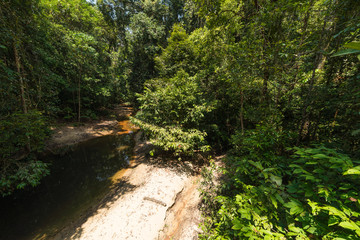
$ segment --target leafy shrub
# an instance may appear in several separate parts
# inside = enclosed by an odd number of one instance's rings
[[[185,130],[179,127],[173,126],[159,127],[155,125],[149,124],[135,118],[132,118],[132,122],[146,132],[150,138],[153,145],[161,148],[166,151],[173,151],[176,155],[180,155],[181,153],[190,154],[197,150],[204,152],[209,151],[209,146],[205,144],[206,133],[200,131],[196,129],[189,129]]]
[[[183,71],[179,71],[175,77],[168,79],[161,79],[153,80],[146,86],[144,93],[137,98],[141,104],[140,110],[136,116],[132,118],[132,122],[142,128],[148,135],[153,144],[165,150],[169,150],[174,151],[177,156],[181,153],[190,154],[196,150],[205,151],[209,149],[205,140],[206,133],[199,130],[199,126],[206,113],[212,110],[211,104],[207,103],[203,97],[199,87],[193,78]]]
[[[246,131],[243,136],[241,132],[237,133],[231,137],[231,141],[234,148],[230,151],[232,156],[240,156],[243,158],[247,158],[248,156],[254,161],[261,161],[262,164],[270,166],[272,164],[277,161],[277,157],[284,153],[285,149],[284,150],[285,146],[291,146],[291,143],[295,140],[295,135],[291,133],[287,132],[283,132],[276,129],[275,125],[266,123],[261,125],[257,125],[255,129]]]
[[[0,121],[0,151],[1,163],[0,195],[10,195],[15,188],[20,189],[28,185],[35,186],[40,183],[40,179],[49,173],[47,166],[47,164],[36,160],[36,153],[42,152],[44,145],[44,141],[49,133],[44,117],[38,111],[31,111],[27,114],[17,113],[13,114]]]
[[[286,190],[289,195],[289,200],[284,206],[290,209],[290,214],[294,218],[294,222],[299,228],[304,229],[307,233],[327,239],[341,238],[352,239],[360,238],[360,196],[359,192],[360,182],[360,166],[354,167],[354,162],[347,156],[339,153],[332,149],[329,149],[323,146],[316,146],[316,148],[294,148],[295,152],[294,159],[289,166],[292,177],[292,181],[286,186]]]
[[[281,136],[270,142],[267,133],[273,135],[264,128],[260,128],[247,135],[245,141],[238,141],[240,136],[234,137],[237,144],[242,142],[244,149],[240,151],[240,145],[235,146],[240,152],[237,157],[233,152],[228,158],[229,163],[225,170],[228,179],[215,199],[211,206],[219,206],[212,209],[211,217],[205,222],[206,234],[202,235],[203,239],[360,239],[360,195],[358,191],[360,187],[360,166],[353,167],[359,163],[352,160],[347,156],[339,153],[335,150],[319,145],[308,148],[287,148],[294,154],[286,158],[280,147],[272,149],[278,143]]]

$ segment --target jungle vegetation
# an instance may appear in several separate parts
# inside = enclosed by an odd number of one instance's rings
[[[139,110],[132,121],[141,128],[155,147],[155,152],[172,153],[179,159],[213,154],[226,153],[222,181],[215,187],[211,182],[211,171],[204,169],[203,196],[205,221],[203,239],[360,239],[360,3],[356,0],[99,0],[94,2],[82,0],[5,0],[0,2],[0,99],[0,113],[1,195],[9,195],[15,190],[38,184],[43,176],[49,174],[47,164],[37,160],[37,154],[43,150],[44,142],[49,134],[47,122],[52,119],[67,119],[79,122],[97,118],[103,109],[120,102],[131,101]]]

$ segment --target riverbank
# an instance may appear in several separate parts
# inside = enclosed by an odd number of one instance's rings
[[[197,187],[200,178],[198,174],[192,170],[195,167],[189,162],[180,162],[176,160],[167,160],[148,158],[146,156],[149,146],[147,142],[141,141],[141,133],[137,133],[135,137],[136,144],[135,151],[135,157],[128,168],[121,172],[113,181],[114,182],[112,190],[97,204],[79,219],[56,235],[54,239],[140,239],[138,240],[147,239],[196,239],[200,230],[198,226],[200,222],[200,213],[199,209],[200,197]]]
[[[76,144],[88,140],[98,137],[103,136],[114,134],[127,134],[135,129],[130,123],[129,121],[125,121],[132,115],[133,111],[132,107],[130,105],[122,104],[114,107],[111,111],[110,117],[100,120],[82,123],[80,125],[76,123],[68,123],[56,124],[56,126],[52,126],[51,129],[53,133],[50,138],[46,143],[46,149],[51,151]]]
[[[128,168],[121,170],[111,178],[113,184],[109,193],[85,212],[76,220],[60,231],[54,236],[44,236],[38,239],[144,239],[197,239],[200,231],[198,226],[201,218],[199,207],[201,200],[198,190],[199,174],[193,169],[199,169],[200,166],[196,166],[191,162],[180,161],[173,159],[150,158],[147,154],[150,148],[150,143],[141,140],[141,133],[136,133],[135,138],[134,156]],[[132,109],[125,105],[120,105],[114,110],[115,118],[85,124],[81,126],[64,125],[56,128],[52,137],[47,144],[48,149],[58,149],[101,136],[115,134],[127,134],[135,130],[128,120],[124,120],[131,115]],[[119,122],[115,119],[123,120]]]

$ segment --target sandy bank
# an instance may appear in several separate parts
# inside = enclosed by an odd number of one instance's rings
[[[136,159],[132,162],[130,167],[122,173],[115,183],[111,193],[106,196],[103,200],[80,219],[64,229],[54,237],[57,239],[130,239],[148,240],[155,239],[196,239],[200,230],[198,227],[200,220],[200,212],[198,207],[200,203],[200,197],[197,188],[197,183],[199,176],[192,171],[191,163],[172,161],[171,165],[159,159],[149,159],[145,157],[148,147],[146,143],[140,141],[140,133],[135,136],[137,144],[135,150]]]
[[[56,236],[48,237],[50,239],[100,239],[104,240],[111,239],[137,239],[141,240],[162,239],[171,239],[192,240],[198,238],[200,217],[199,205],[200,201],[198,186],[199,175],[193,171],[194,167],[191,162],[182,162],[172,159],[168,160],[147,158],[146,154],[149,149],[149,144],[140,140],[141,133],[136,133],[135,138],[136,144],[134,158],[129,168],[122,170],[112,178],[113,186],[109,194],[85,213],[78,219],[60,231]],[[59,148],[97,137],[112,134],[125,134],[134,130],[129,121],[105,120],[86,124],[78,127],[62,126],[54,129],[54,134],[47,144],[49,150]],[[129,116],[132,109],[126,106],[119,106],[116,110],[116,116]]]
[[[116,119],[126,119],[131,115],[133,110],[130,106],[126,105],[117,105],[112,111],[113,119],[108,119],[95,121],[84,123],[80,126],[75,126],[71,123],[58,126],[52,128],[53,133],[50,139],[46,143],[46,149],[50,150],[54,150],[60,148],[68,146],[81,142],[94,138],[107,135],[114,134],[126,134],[135,129],[128,120],[119,121]]]

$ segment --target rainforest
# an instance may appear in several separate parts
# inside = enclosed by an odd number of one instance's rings
[[[163,158],[163,165],[185,162],[193,163],[193,170],[199,174],[199,186],[201,221],[196,239],[360,239],[360,4],[358,0],[95,0],[1,0],[0,5],[0,201],[4,209],[17,208],[16,204],[10,205],[19,198],[29,202],[36,189],[47,192],[52,181],[56,183],[59,169],[66,169],[71,179],[86,174],[88,168],[99,176],[99,169],[104,169],[104,180],[117,172],[109,167],[126,168],[133,156],[131,149],[137,144],[134,135],[138,133],[149,146],[145,155],[149,159]],[[52,142],[61,127],[67,126],[69,133],[105,121],[112,126],[122,125],[124,136],[98,139],[99,135],[92,132],[94,140],[88,143],[89,149],[76,146],[92,156],[103,154],[81,166],[77,164],[77,152],[63,157],[72,144],[54,146]],[[13,212],[1,216],[1,223],[5,223]],[[105,194],[100,189],[92,195]],[[4,239],[16,239],[7,234]],[[113,127],[105,135],[113,134]]]

